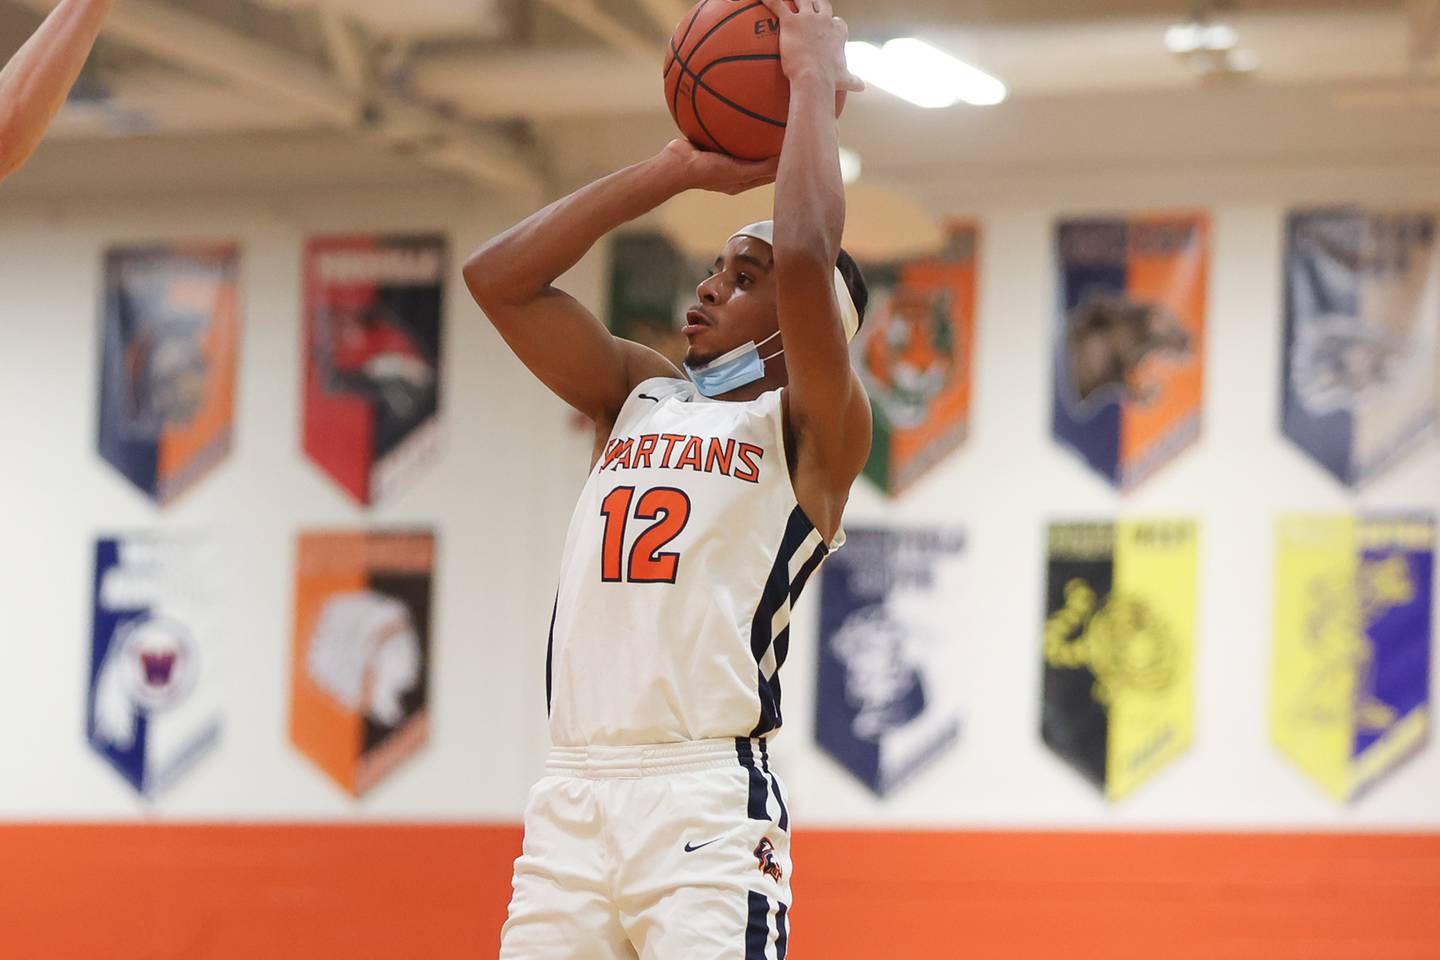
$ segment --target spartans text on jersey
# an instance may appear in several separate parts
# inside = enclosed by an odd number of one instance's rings
[[[692,470],[698,472],[717,473],[752,483],[759,483],[761,463],[765,450],[760,446],[729,439],[665,433],[611,439],[601,459],[599,471],[630,469]]]

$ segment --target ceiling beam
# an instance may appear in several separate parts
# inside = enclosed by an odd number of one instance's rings
[[[331,64],[339,81],[348,92],[358,96],[366,87],[368,80],[365,51],[354,29],[345,17],[332,7],[322,6],[315,9]]]
[[[595,0],[542,0],[548,7],[569,19],[616,50],[629,56],[659,61],[663,48],[652,39],[639,34],[604,10]]]
[[[432,110],[383,91],[366,98],[309,61],[193,13],[151,0],[125,0],[112,11],[103,34],[200,75],[220,79],[254,94],[301,109],[325,123],[404,149],[417,160],[490,186],[539,192],[544,186],[535,164],[506,140],[449,120]],[[55,6],[54,0],[11,0],[45,15]]]

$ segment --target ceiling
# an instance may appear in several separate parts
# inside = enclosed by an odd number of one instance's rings
[[[148,193],[176,185],[303,185],[325,173],[331,181],[457,183],[545,194],[644,155],[673,135],[662,97],[659,65],[665,37],[689,6],[680,0],[190,0],[122,0],[42,159],[5,185],[13,196],[51,196],[76,190]],[[998,108],[921,111],[876,90],[856,99],[846,116],[842,137],[865,158],[867,176],[902,181],[1028,166],[1125,160],[1431,156],[1440,145],[1440,80],[1435,51],[1440,32],[1440,0],[1239,0],[1210,3],[1260,61],[1258,71],[1244,78],[1208,79],[1164,49],[1164,29],[1193,12],[1192,0],[834,0],[858,40],[918,34],[1006,80],[1013,98]],[[19,46],[54,0],[0,0],[0,57]],[[109,158],[97,179],[95,157]]]

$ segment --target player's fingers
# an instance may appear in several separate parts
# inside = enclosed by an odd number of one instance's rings
[[[794,14],[787,3],[783,0],[760,0],[761,3],[774,15],[778,18],[783,18]]]
[[[840,80],[839,89],[855,93],[863,93],[867,88],[865,81],[846,70],[842,75]]]

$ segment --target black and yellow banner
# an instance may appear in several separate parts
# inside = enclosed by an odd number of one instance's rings
[[[1193,660],[1196,632],[1197,525],[1184,519],[1143,522],[1058,524],[1051,527],[1049,536],[1042,734],[1045,744],[1103,790],[1110,800],[1120,800],[1189,747],[1193,728]]]

